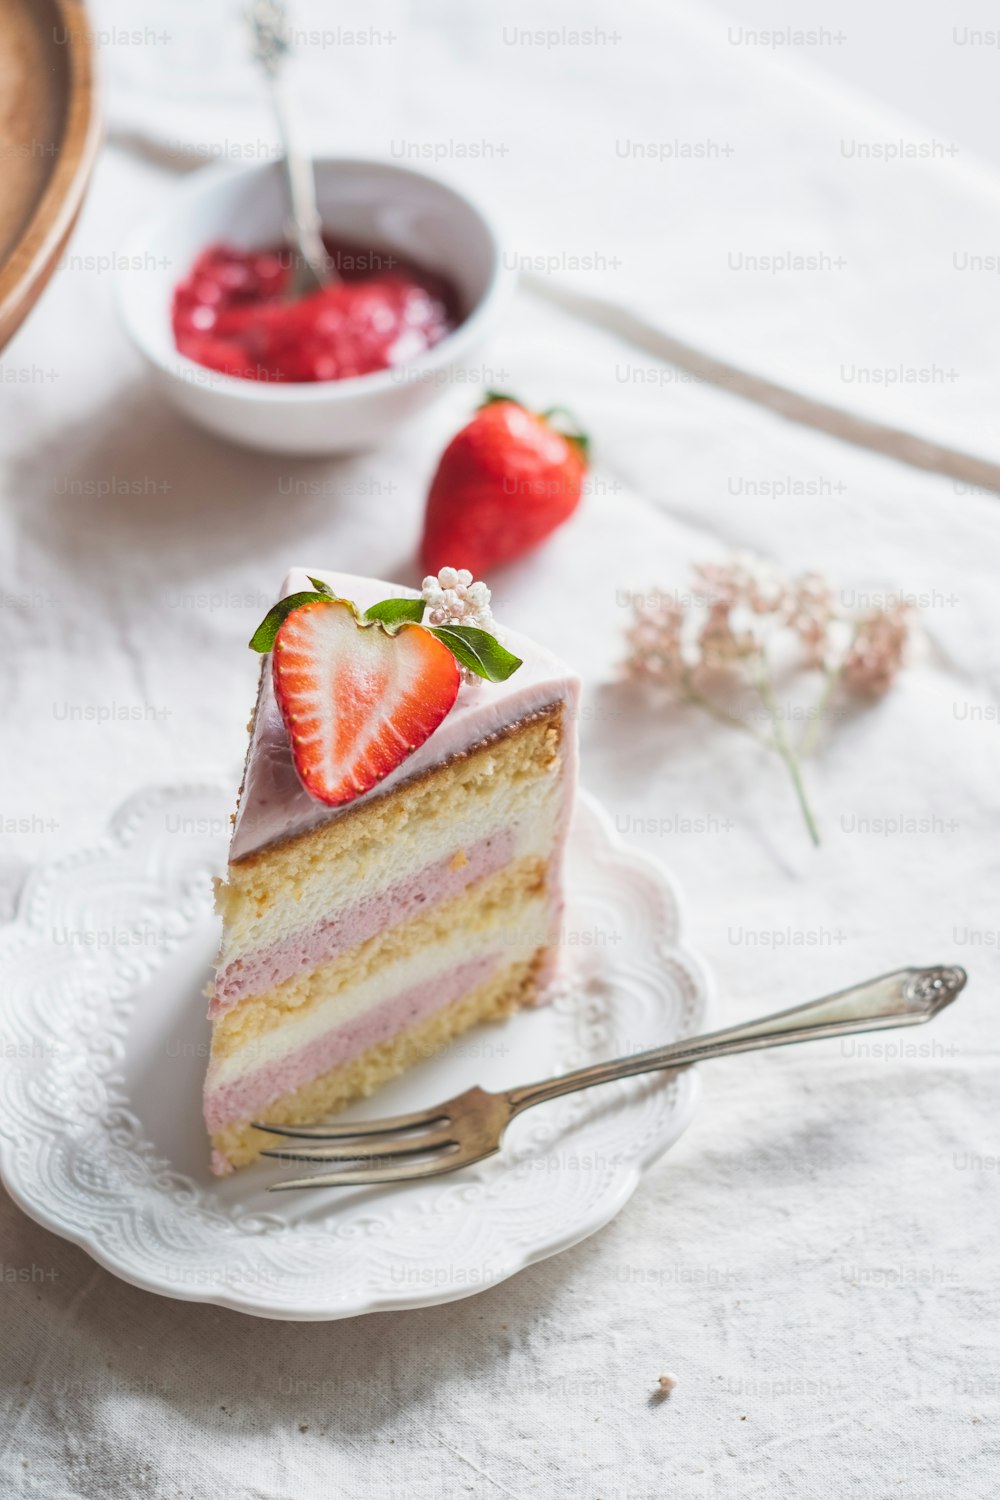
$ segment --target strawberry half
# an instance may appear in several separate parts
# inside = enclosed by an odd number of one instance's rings
[[[275,695],[287,729],[297,774],[310,795],[329,805],[344,805],[368,791],[398,766],[434,732],[454,704],[460,685],[459,667],[450,649],[420,625],[404,624],[392,633],[376,623],[363,624],[348,601],[323,598],[294,609],[283,621],[274,640],[272,671]]]
[[[558,409],[535,415],[510,398],[490,395],[469,423],[451,441],[442,456],[429,492],[421,551],[422,566],[430,573],[438,573],[443,565],[468,569],[476,578],[534,548],[573,513],[579,504],[588,465],[586,437],[582,433],[561,431],[550,419],[567,416]]]

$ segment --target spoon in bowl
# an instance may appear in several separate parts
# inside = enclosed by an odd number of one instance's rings
[[[295,300],[338,281],[322,237],[322,223],[317,204],[314,173],[310,157],[301,147],[296,114],[290,98],[284,66],[292,46],[290,21],[284,0],[250,0],[247,15],[251,31],[253,55],[269,82],[273,106],[284,148],[284,163],[290,203],[289,233],[297,255],[288,295]]]

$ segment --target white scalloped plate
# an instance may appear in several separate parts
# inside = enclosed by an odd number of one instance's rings
[[[333,1319],[367,1312],[431,1305],[474,1293],[582,1240],[609,1221],[635,1190],[642,1172],[677,1139],[693,1113],[698,1085],[693,1073],[630,1080],[539,1106],[513,1123],[500,1156],[450,1176],[403,1187],[321,1190],[278,1196],[265,1192],[283,1168],[266,1162],[221,1181],[209,1175],[200,1099],[209,1036],[202,993],[217,940],[210,879],[224,864],[231,792],[205,785],[146,791],[125,804],[100,847],[39,868],[26,885],[17,919],[0,931],[0,1058],[5,1059],[0,1110],[0,1171],[11,1195],[34,1220],[78,1244],[119,1277],[153,1292],[280,1319]],[[581,795],[571,834],[564,944],[569,982],[554,1004],[474,1031],[355,1108],[355,1118],[417,1109],[477,1083],[491,1089],[526,1082],[705,1029],[710,984],[704,965],[681,944],[678,896],[659,864],[622,848],[597,803]]]

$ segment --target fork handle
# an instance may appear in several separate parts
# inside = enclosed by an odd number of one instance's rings
[[[816,1039],[925,1023],[958,996],[968,979],[964,970],[957,966],[901,969],[798,1007],[779,1012],[748,1023],[571,1072],[560,1077],[508,1090],[505,1095],[514,1115],[544,1101],[596,1085],[663,1069],[678,1069],[716,1057]]]

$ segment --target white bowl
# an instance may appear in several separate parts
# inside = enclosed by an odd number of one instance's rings
[[[165,209],[133,235],[126,248],[128,271],[119,279],[119,305],[125,324],[167,398],[195,422],[232,441],[265,450],[302,455],[332,454],[372,446],[433,402],[453,382],[473,383],[475,358],[510,285],[497,233],[481,210],[458,191],[423,173],[379,161],[327,158],[316,161],[317,196],[324,226],[336,235],[365,244],[390,247],[426,269],[441,273],[456,287],[464,316],[461,325],[418,361],[394,369],[338,381],[281,384],[231,377],[205,368],[176,351],[171,324],[172,294],[202,249],[219,240],[252,249],[281,242],[285,236],[287,201],[281,162],[256,164],[237,170],[224,166],[203,169],[173,192]]]

